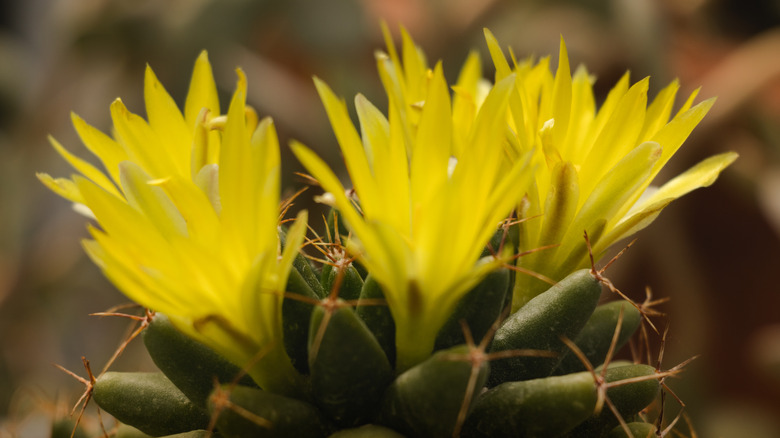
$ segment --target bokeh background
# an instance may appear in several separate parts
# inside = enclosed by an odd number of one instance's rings
[[[52,419],[64,417],[83,389],[78,382],[53,366],[55,362],[84,376],[80,357],[86,356],[99,371],[127,333],[128,320],[87,316],[126,301],[84,256],[79,241],[86,235],[85,220],[35,179],[36,170],[62,177],[72,172],[46,141],[49,133],[73,151],[88,156],[70,125],[70,110],[106,132],[110,129],[109,103],[120,95],[132,111],[143,113],[143,71],[148,62],[173,96],[182,103],[194,58],[207,48],[225,104],[236,80],[232,69],[241,65],[250,79],[249,102],[263,115],[273,115],[284,143],[291,138],[302,140],[338,166],[337,147],[311,81],[313,73],[324,79],[347,100],[360,91],[380,106],[384,103],[372,53],[383,46],[378,22],[384,18],[394,31],[403,23],[432,61],[442,59],[450,81],[472,47],[479,50],[490,67],[481,28],[487,27],[519,56],[552,54],[555,66],[560,34],[566,38],[572,64],[584,63],[598,77],[597,89],[601,97],[628,68],[634,82],[650,74],[652,95],[674,78],[680,78],[684,96],[701,85],[701,97],[719,96],[715,107],[659,178],[668,178],[707,156],[731,149],[742,156],[711,188],[699,190],[670,206],[608,274],[620,289],[641,300],[648,285],[657,297],[673,297],[662,307],[671,322],[664,363],[668,367],[695,355],[701,355],[673,387],[685,402],[698,437],[780,437],[780,244],[780,3],[776,0],[535,0],[284,0],[134,0],[5,0],[0,9],[0,437],[45,437]],[[150,369],[150,362],[136,341],[112,367],[116,370]],[[286,151],[284,176],[289,189],[303,185],[292,173],[300,168]]]

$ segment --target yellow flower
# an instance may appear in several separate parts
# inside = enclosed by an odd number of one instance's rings
[[[388,118],[360,94],[355,100],[362,136],[351,122],[345,104],[318,78],[315,82],[342,150],[359,205],[355,205],[336,176],[312,151],[295,142],[292,151],[332,197],[355,236],[347,245],[383,288],[396,324],[397,371],[401,371],[425,359],[432,351],[436,335],[461,297],[491,270],[508,261],[505,254],[479,261],[481,252],[501,221],[509,215],[517,202],[516,191],[526,191],[523,181],[530,181],[529,161],[521,157],[510,159],[506,152],[506,129],[505,114],[515,79],[509,77],[489,89],[477,111],[476,95],[469,95],[465,86],[452,100],[440,64],[429,70],[421,52],[404,31],[403,65],[385,29],[389,53],[377,55],[378,69],[389,99]],[[465,110],[473,120],[466,125],[456,124]],[[462,78],[473,76],[473,60],[462,73]]]
[[[485,35],[496,70],[497,82],[513,74],[515,86],[510,98],[508,119],[511,127],[510,143],[517,154],[533,151],[536,170],[533,183],[518,208],[519,217],[529,219],[521,225],[520,244],[525,249],[553,245],[560,245],[519,259],[517,265],[556,280],[589,263],[583,233],[586,229],[596,255],[602,255],[609,246],[649,225],[669,203],[695,189],[712,184],[720,172],[738,157],[735,153],[726,153],[709,158],[659,188],[650,187],[652,181],[712,106],[714,98],[692,105],[699,90],[692,93],[674,116],[670,117],[679,85],[677,81],[671,83],[648,105],[648,77],[630,86],[627,72],[613,88],[597,111],[592,87],[593,79],[582,66],[571,75],[565,44],[561,38],[559,62],[555,75],[551,73],[548,57],[535,64],[530,59],[509,65],[493,35],[486,30]],[[518,308],[549,286],[532,276],[518,275],[514,292],[513,310]]]
[[[281,300],[293,258],[305,234],[305,214],[300,216],[288,234],[288,244],[281,255],[278,240],[280,163],[278,139],[271,119],[259,121],[253,110],[245,105],[247,79],[238,69],[238,83],[226,115],[220,115],[219,102],[210,64],[204,51],[196,61],[183,114],[147,66],[145,81],[145,99],[148,122],[128,110],[119,98],[112,103],[113,139],[72,114],[73,123],[85,146],[103,162],[105,173],[64,149],[56,140],[50,139],[54,147],[81,175],[59,180],[39,173],[40,180],[58,194],[70,200],[95,218],[99,227],[88,226],[93,239],[83,241],[87,253],[121,291],[141,305],[167,314],[181,330],[213,348],[242,367],[261,350],[269,351],[249,372],[259,385],[271,392],[296,393],[299,378],[282,346]]]

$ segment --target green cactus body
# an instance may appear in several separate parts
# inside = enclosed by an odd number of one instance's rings
[[[554,352],[560,354],[565,351],[565,345],[561,340],[562,335],[573,340],[585,325],[595,308],[601,293],[601,284],[588,269],[582,269],[571,274],[543,293],[534,298],[506,320],[496,333],[491,349],[492,352],[520,349],[534,349]],[[493,361],[491,365],[492,370],[488,385],[494,386],[503,382],[524,380],[548,376],[559,362],[560,358],[540,357],[515,357]]]
[[[143,338],[145,346],[155,364],[166,376],[177,387],[195,404],[202,407],[206,406],[207,397],[214,388],[214,379],[222,383],[232,382],[241,372],[241,368],[231,363],[207,346],[194,340],[178,330],[164,314],[156,313],[143,333]],[[252,380],[247,376],[240,379],[241,383],[250,386],[254,385]]]
[[[501,245],[502,240],[504,240],[504,232],[503,228],[500,228],[492,235],[488,243],[483,250],[480,256],[483,257],[494,255],[498,252],[498,250]],[[507,234],[507,240],[509,237]]]
[[[298,252],[293,259],[293,269],[298,272],[309,287],[319,298],[324,298],[326,294],[322,287],[321,283],[311,264],[303,254],[303,253]],[[282,249],[286,244],[287,237],[286,230],[279,231],[279,238]]]
[[[328,436],[330,427],[318,409],[306,402],[253,388],[240,386],[222,388],[210,398],[209,409],[213,415],[218,415],[216,424],[220,434],[227,438],[291,438],[308,437],[315,438]],[[239,407],[241,411],[235,408],[225,407],[217,413],[215,400],[218,399],[227,393],[230,403]],[[245,411],[256,417],[247,418]]]
[[[660,384],[657,379],[653,378],[647,380],[611,387],[607,390],[607,396],[616,407],[622,418],[629,419],[646,407],[656,398],[660,390]],[[574,429],[569,436],[570,438],[583,437],[598,437],[604,435],[620,423],[610,409],[605,406],[599,414],[591,417]],[[639,377],[653,376],[657,370],[648,365],[637,364],[625,366],[609,367],[604,377],[607,382],[614,382]]]
[[[162,436],[208,428],[209,416],[206,410],[195,405],[162,373],[108,372],[99,377],[94,384],[94,398],[100,407],[122,422],[130,425],[152,436]]]
[[[133,427],[126,424],[120,424],[117,428],[116,433],[112,438],[150,438],[151,436]],[[217,433],[210,433],[206,430],[195,430],[191,431],[176,434],[168,435],[160,438],[219,438],[222,436]]]
[[[473,412],[464,426],[463,437],[474,437],[599,437],[604,429],[610,430],[609,419],[617,422],[606,407],[597,417],[593,415],[597,401],[597,391],[593,376],[589,371],[559,376],[554,376],[518,382],[506,382],[486,392],[476,401]],[[651,403],[658,391],[659,384],[656,378],[611,388],[606,392],[622,414],[632,415]],[[606,382],[611,382],[650,375],[653,369],[643,365],[631,365],[608,370],[605,376]]]
[[[309,374],[307,342],[311,317],[314,307],[314,303],[321,299],[305,280],[302,274],[295,270],[291,270],[287,284],[287,292],[296,295],[298,299],[286,295],[282,303],[283,339],[284,347],[294,367],[302,374]]]
[[[309,287],[318,297],[323,298],[327,295],[326,294],[318,277],[314,271],[310,263],[302,253],[298,253],[293,261],[293,266],[297,272],[298,272]]]
[[[469,353],[469,347],[462,345],[437,352],[430,358],[399,375],[390,386],[385,394],[379,413],[379,423],[386,425],[412,437],[451,437],[464,401],[468,393],[468,386],[472,373],[472,364],[462,358]],[[489,364],[485,362],[479,366],[474,384],[471,404],[485,383],[489,372]]]
[[[614,335],[621,309],[623,310],[623,317],[620,331],[616,345],[616,351],[626,344],[639,327],[642,318],[637,308],[622,300],[604,304],[597,307],[584,327],[573,341],[594,367],[603,363],[605,359]],[[583,371],[587,368],[578,357],[571,352],[566,352],[554,373],[560,375]]]
[[[354,264],[352,263],[342,267],[336,267],[328,265],[324,265],[321,277],[323,287],[326,292],[333,293],[333,288],[337,277],[341,271],[343,276],[338,292],[339,298],[346,300],[354,300],[359,298],[363,285],[364,281]]]
[[[329,319],[325,322],[326,310],[322,307],[317,307],[312,315],[309,339],[309,366],[311,373],[311,388],[313,396],[319,408],[338,424],[344,426],[356,426],[369,420],[381,398],[383,392],[394,376],[392,368],[383,350],[370,331],[349,306],[342,305],[332,311]],[[323,332],[321,327],[323,323],[327,324]]]
[[[115,438],[147,438],[152,437],[136,428],[126,424],[120,424],[117,428]],[[179,434],[174,434],[173,436],[181,435]],[[190,433],[189,431],[184,433]]]
[[[629,437],[624,430],[621,425],[616,427],[605,436],[608,438],[652,438],[656,436],[656,426],[653,424],[641,422],[632,422],[627,424],[631,434]]]
[[[68,418],[62,418],[64,419],[59,419],[52,422],[51,433],[50,438],[87,438],[88,436],[81,426],[77,426],[75,420]]]
[[[404,436],[392,429],[381,426],[370,424],[350,429],[344,429],[329,436],[328,438],[404,438]]]
[[[611,369],[625,366],[634,365],[634,362],[627,360],[613,360],[608,363],[607,366],[608,369]],[[604,364],[602,364],[594,368],[597,373],[601,373],[604,367]]]
[[[395,334],[396,332],[395,323],[390,310],[386,304],[377,305],[376,303],[369,305],[370,301],[365,300],[384,300],[385,296],[379,283],[378,284],[370,274],[365,280],[355,311],[357,314],[373,334],[375,338],[385,353],[391,365],[395,364],[396,355],[395,342]]]
[[[563,376],[549,377],[518,382],[507,382],[497,386],[485,393],[476,401],[473,412],[465,424],[463,433],[463,437],[554,437],[566,432],[588,418],[593,412],[597,398],[593,377],[588,373],[579,373]]]
[[[489,274],[474,288],[463,297],[451,316],[439,332],[435,344],[435,349],[438,350],[466,343],[461,325],[461,321],[465,322],[469,329],[475,342],[479,342],[486,334],[499,317],[504,306],[505,298],[508,290],[510,277],[508,269],[500,269]]]

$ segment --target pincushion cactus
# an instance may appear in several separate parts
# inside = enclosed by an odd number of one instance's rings
[[[95,221],[83,247],[119,290],[148,310],[142,319],[144,342],[160,373],[107,373],[85,380],[89,396],[121,422],[151,436],[433,436],[618,436],[648,429],[637,414],[654,401],[666,377],[678,373],[635,363],[609,363],[614,350],[627,342],[648,315],[645,308],[622,298],[599,306],[603,284],[617,290],[593,263],[609,246],[648,225],[670,202],[696,188],[709,185],[736,156],[730,153],[712,157],[655,190],[650,183],[712,105],[713,99],[694,105],[695,92],[671,118],[677,82],[670,84],[647,106],[647,78],[629,87],[628,74],[621,79],[597,111],[590,75],[581,67],[572,76],[563,40],[556,74],[549,70],[549,59],[508,62],[492,34],[485,32],[496,73],[494,84],[484,79],[477,54],[469,56],[455,85],[448,85],[440,62],[430,69],[423,53],[403,29],[400,53],[385,27],[387,51],[375,57],[389,103],[386,115],[360,94],[354,99],[360,126],[353,125],[346,106],[320,78],[314,80],[345,159],[353,187],[348,190],[312,150],[293,140],[292,151],[327,193],[318,198],[332,207],[326,239],[309,237],[308,244],[325,247],[326,264],[312,263],[303,249],[308,224],[305,210],[290,225],[280,204],[280,153],[273,121],[259,118],[245,102],[247,82],[242,71],[226,114],[221,113],[206,53],[197,59],[183,114],[148,68],[144,87],[148,122],[128,111],[119,99],[112,104],[113,137],[105,135],[74,115],[73,122],[85,145],[102,160],[105,172],[76,157],[52,139],[55,149],[82,174],[60,180],[40,173],[41,181]]]

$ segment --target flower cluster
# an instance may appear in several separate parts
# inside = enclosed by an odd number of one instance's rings
[[[487,44],[496,69],[496,81],[514,76],[515,91],[511,96],[507,118],[509,127],[507,142],[516,156],[532,152],[536,164],[533,183],[518,206],[518,217],[525,220],[521,226],[520,243],[526,249],[557,245],[553,248],[524,257],[517,262],[519,266],[555,281],[588,264],[588,253],[582,234],[587,231],[595,253],[600,256],[609,246],[649,225],[668,204],[695,189],[712,184],[722,170],[735,160],[737,155],[731,152],[709,158],[659,188],[649,185],[714,104],[714,97],[693,106],[698,90],[692,93],[673,117],[671,116],[679,83],[675,81],[666,86],[648,106],[649,77],[630,86],[629,73],[625,74],[611,90],[600,108],[596,108],[592,77],[583,66],[571,73],[566,47],[562,38],[557,69],[553,75],[547,57],[536,63],[529,59],[509,65],[493,35],[485,30]],[[520,276],[515,285],[513,306],[515,310],[550,286],[535,276]]]
[[[107,173],[74,156],[52,138],[53,147],[81,174],[68,179],[56,179],[41,173],[38,178],[55,192],[68,199],[97,221],[98,227],[88,226],[93,239],[83,242],[87,253],[121,291],[138,304],[167,314],[182,331],[208,345],[239,365],[248,364],[261,348],[271,349],[249,373],[261,386],[286,393],[296,386],[297,376],[282,347],[281,305],[289,271],[306,229],[305,213],[288,233],[286,250],[280,254],[278,240],[280,167],[279,142],[271,119],[261,119],[245,104],[247,81],[239,69],[238,83],[226,114],[222,116],[210,65],[205,52],[197,59],[183,114],[148,67],[145,74],[145,99],[148,122],[128,110],[119,98],[112,103],[113,139],[73,115],[72,121],[85,146],[101,160]]]
[[[464,105],[463,99],[452,100],[439,62],[433,70],[429,70],[421,53],[405,34],[404,67],[388,37],[389,54],[380,53],[377,57],[378,68],[389,99],[389,114],[387,118],[362,95],[355,99],[362,137],[350,121],[346,107],[322,81],[315,80],[343,153],[360,207],[353,204],[335,175],[309,149],[294,143],[293,149],[299,159],[334,197],[336,205],[356,237],[347,245],[381,285],[396,324],[397,367],[404,369],[426,358],[432,351],[436,335],[462,296],[489,272],[507,261],[505,257],[478,262],[486,243],[517,203],[517,194],[526,191],[532,175],[529,158],[508,161],[505,149],[506,124],[504,120],[514,83],[510,77],[491,88],[478,107],[472,98],[469,123],[460,125],[458,107]]]
[[[649,185],[714,103],[712,99],[694,105],[694,92],[672,117],[678,82],[665,87],[648,106],[648,78],[631,85],[627,73],[614,87],[599,109],[594,102],[593,78],[582,66],[572,74],[563,40],[556,72],[551,72],[549,58],[508,62],[495,38],[486,30],[487,43],[496,72],[494,84],[484,79],[478,54],[470,54],[453,86],[447,84],[440,61],[432,68],[404,30],[400,53],[386,29],[387,52],[376,55],[378,71],[389,101],[386,114],[360,94],[354,100],[360,126],[354,126],[344,102],[319,78],[314,81],[343,153],[354,191],[347,191],[338,178],[312,150],[293,141],[293,153],[326,190],[352,233],[346,247],[382,287],[396,326],[397,372],[410,368],[432,354],[436,335],[462,297],[491,271],[510,263],[537,276],[518,275],[514,285],[513,311],[548,287],[540,278],[556,281],[588,263],[582,233],[586,229],[597,254],[652,222],[669,203],[696,188],[709,185],[737,156],[731,153],[712,157],[658,188]],[[168,314],[182,331],[210,346],[237,364],[245,366],[260,349],[267,353],[249,372],[261,387],[278,392],[295,392],[299,378],[283,348],[281,308],[288,275],[307,228],[304,211],[289,230],[283,251],[279,241],[279,146],[272,120],[261,119],[245,104],[246,81],[242,71],[227,113],[221,115],[211,69],[204,52],[196,63],[183,115],[148,68],[144,87],[148,122],[129,112],[119,99],[112,104],[113,136],[105,135],[74,115],[73,122],[86,147],[104,163],[105,173],[71,154],[52,138],[53,147],[81,174],[62,180],[39,174],[40,181],[97,220],[84,244],[87,253],[124,294],[140,304]],[[514,261],[512,245],[504,245],[488,258],[481,254],[503,220],[512,217],[521,221],[516,245],[521,251],[550,247]]]

